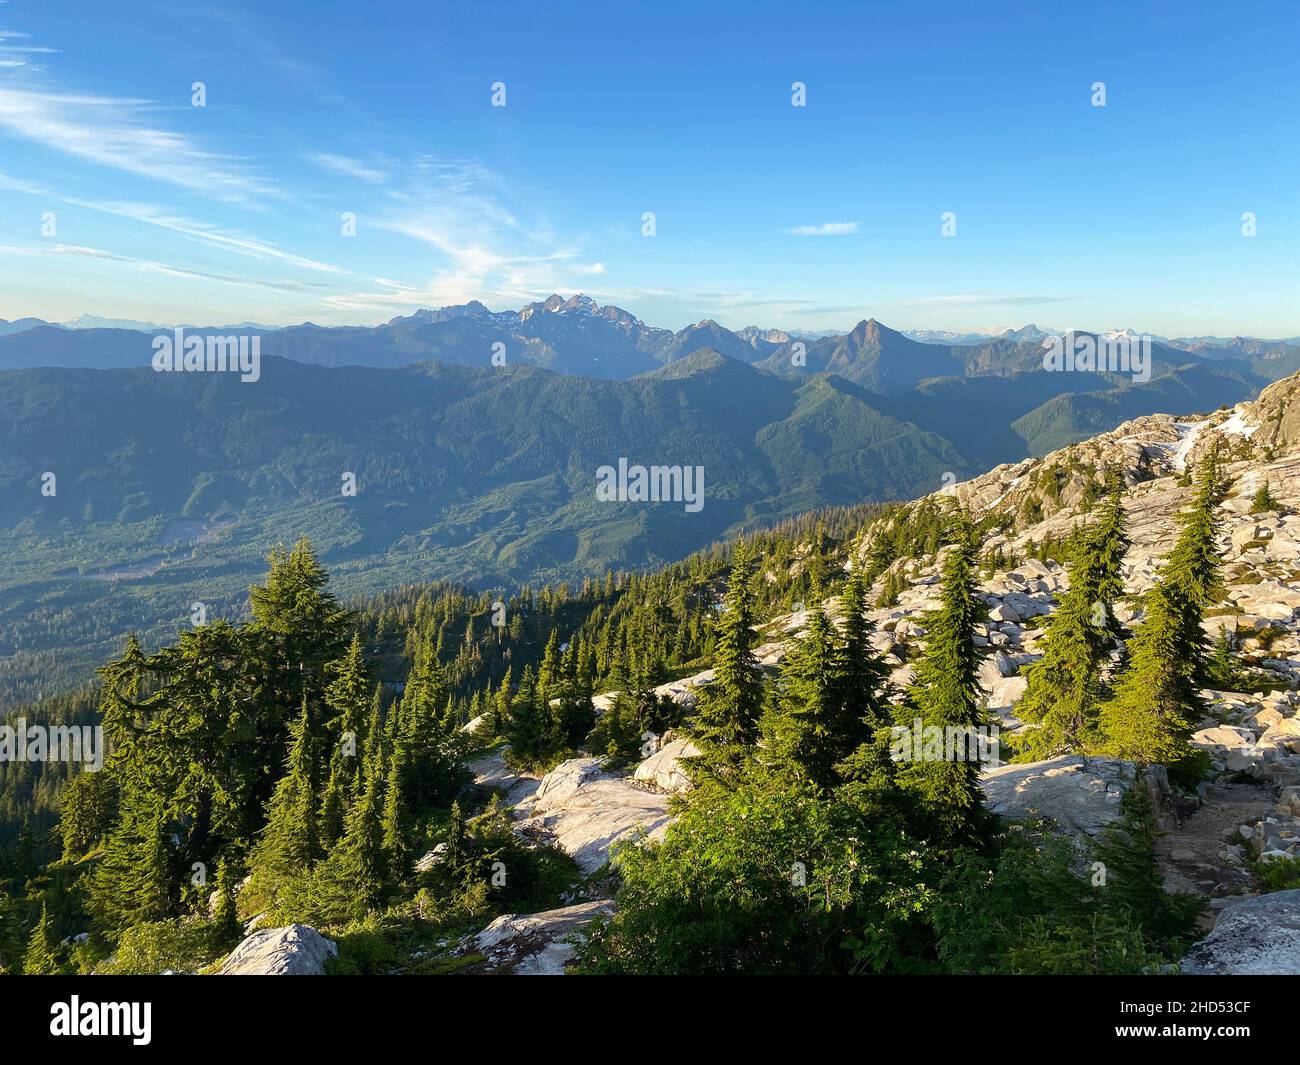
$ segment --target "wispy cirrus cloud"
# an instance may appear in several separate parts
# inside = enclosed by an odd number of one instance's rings
[[[459,303],[477,299],[490,305],[514,305],[558,291],[582,287],[585,280],[605,274],[605,264],[584,254],[580,242],[559,239],[543,220],[521,221],[507,205],[508,191],[499,176],[476,161],[444,159],[425,155],[403,166],[404,183],[388,191],[369,224],[376,229],[416,241],[435,250],[443,261],[429,278],[405,282],[389,278],[373,278],[374,290],[335,294],[325,301],[338,309],[363,310]]]
[[[298,293],[310,292],[325,286],[321,283],[288,281],[271,281],[192,270],[161,262],[139,258],[89,246],[50,243],[35,245],[0,245],[0,255],[39,257],[74,257],[111,262],[130,266],[146,272],[154,272],[184,279],[215,282],[249,288]]]
[[[788,235],[803,236],[837,236],[855,234],[859,231],[859,222],[831,222],[814,225],[803,225],[791,227],[785,231]]]
[[[330,153],[315,153],[304,156],[307,160],[332,173],[364,182],[376,184],[385,182],[388,178],[387,172],[378,168],[348,157]]]
[[[230,158],[202,149],[189,138],[154,124],[147,120],[148,101],[0,85],[0,126],[14,134],[64,154],[182,188],[199,195],[222,201],[245,204],[279,197],[283,194],[271,183]]]
[[[135,98],[68,90],[59,85],[44,68],[28,62],[25,56],[56,51],[27,43],[30,37],[17,31],[0,30],[0,73],[0,130],[68,156],[170,185],[213,200],[248,205],[284,198],[281,190],[242,161],[200,146],[193,138],[161,125],[154,102]]]
[[[98,201],[61,194],[41,185],[15,178],[0,171],[0,189],[10,189],[78,208],[127,219],[158,227],[199,243],[251,258],[281,262],[298,268],[320,272],[343,274],[350,272],[343,267],[287,252],[274,244],[236,231],[226,230],[216,226],[189,218],[162,206],[122,201]]]

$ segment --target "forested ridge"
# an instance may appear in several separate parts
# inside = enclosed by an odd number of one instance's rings
[[[1147,788],[1128,791],[1124,816],[1091,845],[1062,839],[1035,822],[1007,825],[985,809],[973,761],[898,758],[897,728],[981,729],[990,724],[979,685],[980,573],[1009,563],[980,549],[981,536],[1011,519],[998,513],[976,521],[954,501],[933,496],[917,504],[817,512],[660,569],[520,590],[503,599],[448,583],[403,587],[365,601],[340,603],[306,539],[272,553],[266,578],[250,590],[248,621],[187,628],[173,644],[148,651],[132,637],[89,692],[43,703],[28,716],[102,721],[110,756],[98,774],[45,763],[6,768],[1,961],[7,972],[205,970],[242,938],[245,922],[313,924],[341,944],[332,972],[452,972],[474,963],[446,947],[499,913],[537,911],[614,889],[617,912],[595,925],[578,965],[590,972],[1150,972],[1175,961],[1192,937],[1199,898],[1165,894],[1156,868],[1154,816]],[[1038,548],[1068,560],[1072,587],[1048,625],[1044,658],[1030,672],[1024,715],[1038,727],[1002,740],[1004,758],[1084,751],[1166,766],[1179,785],[1193,788],[1203,768],[1187,739],[1200,708],[1197,690],[1223,662],[1205,643],[1200,622],[1218,581],[1214,509],[1223,489],[1216,455],[1209,456],[1179,539],[1132,632],[1113,620],[1126,527],[1122,483],[1098,470],[1092,503],[1068,539]],[[675,801],[676,818],[662,844],[621,847],[617,867],[584,878],[563,852],[519,839],[498,796],[471,783],[465,760],[503,742],[515,770],[541,772],[584,750],[616,766],[637,759],[645,737],[671,730],[690,737],[701,753],[684,763],[695,787]],[[939,564],[938,604],[912,654],[916,678],[902,691],[893,686],[863,615],[896,593],[897,574],[916,562]],[[777,671],[760,669],[755,653],[770,619],[796,610],[806,619]],[[666,679],[713,667],[692,711],[654,691]]]

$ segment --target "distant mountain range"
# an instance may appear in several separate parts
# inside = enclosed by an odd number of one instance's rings
[[[1044,371],[1044,330],[1028,329],[972,343],[927,344],[868,318],[847,333],[816,337],[754,328],[733,332],[708,319],[678,331],[651,328],[624,310],[558,296],[506,313],[475,304],[417,312],[372,328],[297,326],[264,334],[260,380],[243,384],[235,374],[153,372],[151,334],[134,329],[39,324],[0,334],[0,693],[32,695],[40,679],[102,659],[132,627],[152,641],[171,636],[199,601],[217,616],[236,609],[272,544],[309,533],[343,591],[362,593],[435,577],[505,588],[522,581],[568,580],[677,559],[721,537],[827,505],[914,498],[946,482],[1086,439],[1146,413],[1192,414],[1253,398],[1267,383],[1300,369],[1300,348],[1274,341],[1155,343],[1149,382],[1116,373]],[[595,497],[596,470],[629,463],[704,467],[704,506],[694,513],[677,503],[602,502]],[[344,474],[356,474],[356,497],[341,494]],[[506,365],[492,366],[493,344],[505,345]],[[52,473],[58,490],[41,491]]]
[[[623,308],[600,305],[587,295],[553,296],[512,311],[493,311],[477,301],[399,316],[377,326],[322,326],[311,323],[278,328],[249,323],[214,326],[182,326],[193,333],[258,332],[264,353],[314,365],[392,367],[429,360],[469,366],[490,365],[494,353],[504,352],[506,362],[523,363],[570,375],[620,380],[642,374],[703,348],[775,371],[791,361],[796,343],[809,349],[809,363],[880,391],[911,384],[930,376],[982,376],[1035,369],[1041,362],[1041,343],[1063,331],[1030,325],[992,335],[938,331],[894,331],[869,318],[845,333],[788,331],[750,326],[734,332],[709,318],[676,331],[648,325]],[[148,365],[153,337],[176,326],[84,315],[60,324],[30,318],[0,323],[0,369],[51,366],[106,368]],[[1172,339],[1153,337],[1159,346],[1207,360],[1236,360],[1272,380],[1300,367],[1300,338],[1278,339],[1201,337]],[[916,364],[898,375],[888,365],[902,361]],[[1108,335],[1133,334],[1128,330],[1112,330]]]

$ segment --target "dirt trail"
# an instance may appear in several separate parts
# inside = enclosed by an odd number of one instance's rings
[[[1252,890],[1253,884],[1245,857],[1238,865],[1227,861],[1222,856],[1229,843],[1229,836],[1240,825],[1254,823],[1273,811],[1275,789],[1270,786],[1247,783],[1210,783],[1204,802],[1179,825],[1171,826],[1157,844],[1157,852],[1168,891],[1194,891],[1216,898]],[[1243,843],[1237,836],[1232,842]]]

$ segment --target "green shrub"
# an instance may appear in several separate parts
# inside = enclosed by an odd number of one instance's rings
[[[580,971],[592,973],[782,973],[883,972],[911,969],[928,937],[924,916],[934,896],[928,883],[926,847],[876,825],[847,802],[748,783],[731,792],[707,787],[692,800],[661,844],[626,844],[617,853],[624,884],[615,915],[596,925],[580,953]]]
[[[1273,892],[1300,888],[1300,858],[1291,858],[1287,857],[1253,864],[1252,873],[1261,892]]]
[[[137,924],[121,933],[115,953],[95,969],[96,973],[103,975],[155,975],[168,970],[190,973],[196,972],[217,960],[225,952],[217,942],[211,924],[201,921],[174,919]]]

